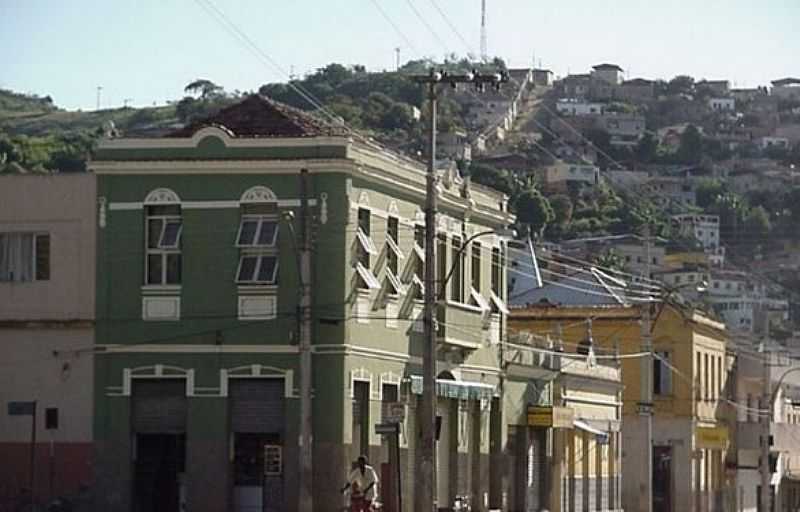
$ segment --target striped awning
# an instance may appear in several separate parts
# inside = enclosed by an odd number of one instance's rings
[[[477,382],[461,381],[445,379],[436,379],[436,393],[438,397],[468,400],[488,400],[493,398],[495,394],[495,386],[488,384]],[[411,375],[410,378],[412,393],[420,395],[423,393],[423,377],[419,375]]]

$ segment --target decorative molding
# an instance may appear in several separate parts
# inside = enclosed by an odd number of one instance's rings
[[[369,208],[370,206],[369,195],[367,191],[363,190],[362,190],[359,195],[358,202],[359,205],[363,207]]]
[[[380,386],[378,390],[378,400],[383,401],[383,385],[392,385],[398,387],[398,400],[400,395],[400,388],[402,380],[402,375],[398,373],[392,372],[381,372],[379,382],[380,382]]]
[[[229,388],[229,380],[233,378],[250,379],[284,379],[284,398],[293,398],[294,392],[293,370],[256,364],[253,364],[220,370],[220,396],[227,397]]]
[[[365,368],[361,367],[350,372],[349,395],[351,399],[355,399],[354,392],[354,383],[358,381],[359,382],[365,382],[369,383],[370,387],[370,395],[374,395],[373,377],[371,373]]]
[[[320,199],[321,203],[320,208],[320,221],[323,225],[327,224],[328,218],[328,210],[327,201],[328,195],[325,191],[320,194]]]
[[[186,379],[186,397],[194,396],[194,370],[168,365],[156,364],[154,365],[123,369],[123,382],[121,394],[115,396],[131,396],[132,392],[132,381],[135,379]]]
[[[399,217],[400,216],[399,211],[396,200],[391,200],[388,205],[387,210],[388,214],[395,217]]]
[[[181,296],[142,296],[142,319],[146,321],[176,321],[180,320],[181,300]]]
[[[299,350],[297,345],[291,345],[235,344],[215,345],[183,344],[141,344],[129,345],[99,344],[94,347],[105,353],[187,353],[191,354],[224,353],[263,354],[298,354]]]
[[[238,209],[241,205],[240,201],[234,200],[204,200],[200,201],[186,201],[181,203],[181,209]],[[110,211],[129,211],[142,210],[146,204],[142,202],[115,202],[107,204]],[[276,201],[279,208],[300,208],[300,199],[281,199]],[[314,206],[318,203],[316,199],[309,199],[309,205]]]
[[[240,203],[261,203],[274,202],[278,201],[277,197],[272,190],[265,186],[259,185],[250,188],[243,193],[240,199]]]
[[[180,198],[175,192],[167,188],[159,188],[148,193],[144,201],[144,205],[163,204],[180,204]]]

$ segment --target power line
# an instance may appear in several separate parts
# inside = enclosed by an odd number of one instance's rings
[[[382,16],[394,29],[397,34],[402,38],[410,49],[416,54],[421,54],[410,40],[400,29],[388,15],[384,9],[380,5],[378,0],[371,0]]]
[[[438,12],[445,22],[461,41],[463,43],[469,54],[474,54],[474,53],[470,45],[467,41],[458,30],[438,4],[436,0],[429,0],[430,2]]]

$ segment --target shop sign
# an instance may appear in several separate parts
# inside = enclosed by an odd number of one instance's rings
[[[529,406],[527,410],[527,425],[535,427],[572,428],[574,419],[574,413],[572,409],[567,407],[533,406]]]
[[[696,448],[701,449],[716,449],[721,450],[726,449],[729,441],[728,430],[725,426],[720,426],[716,427],[695,427]]]

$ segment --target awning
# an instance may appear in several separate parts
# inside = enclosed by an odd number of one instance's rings
[[[451,398],[467,400],[488,400],[493,398],[495,393],[495,386],[488,384],[477,382],[461,381],[445,379],[436,379],[436,392],[437,396],[445,398]],[[418,375],[411,375],[410,378],[412,393],[420,395],[423,393],[423,377]]]
[[[579,419],[575,419],[573,424],[577,428],[593,434],[599,438],[602,438],[602,441],[608,441],[609,433],[594,427],[588,423]]]

